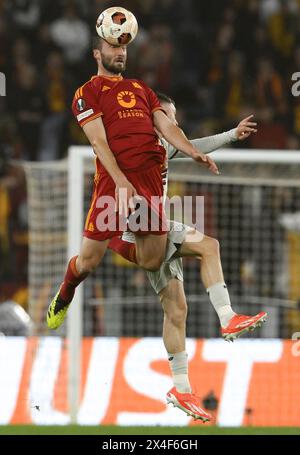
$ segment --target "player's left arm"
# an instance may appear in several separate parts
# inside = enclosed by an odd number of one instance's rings
[[[153,114],[153,122],[155,127],[166,140],[176,149],[180,150],[187,156],[191,157],[192,159],[208,168],[212,172],[218,174],[219,172],[217,166],[214,161],[210,158],[205,156],[201,151],[196,149],[193,145],[186,137],[182,130],[177,126],[173,124],[162,110],[156,110]]]
[[[201,138],[192,139],[190,142],[194,145],[195,148],[201,150],[201,152],[207,154],[238,140],[243,140],[249,137],[253,133],[257,133],[257,123],[252,121],[253,114],[241,120],[237,127],[225,132],[214,135],[208,136]],[[181,152],[176,150],[171,158],[171,159],[178,158],[183,158],[187,156]]]

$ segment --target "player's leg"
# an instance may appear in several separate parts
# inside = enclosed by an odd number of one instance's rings
[[[68,308],[73,298],[76,287],[97,267],[106,251],[109,239],[120,232],[115,230],[117,226],[116,219],[116,212],[112,209],[111,214],[108,218],[110,224],[105,225],[103,230],[98,230],[98,217],[101,217],[101,213],[104,209],[103,204],[98,207],[98,203],[102,197],[111,197],[114,203],[115,191],[115,184],[108,174],[97,180],[92,194],[90,207],[86,219],[82,243],[79,255],[71,258],[68,264],[63,282],[53,300],[49,306],[47,316],[47,323],[49,328],[54,329],[58,328],[62,323],[65,318]]]
[[[222,329],[222,334],[225,339],[233,339],[247,331],[252,330],[261,325],[265,320],[267,315],[264,311],[252,316],[238,315],[232,310],[229,293],[226,285],[224,279],[220,255],[219,243],[216,239],[206,236],[190,227],[176,222],[170,222],[170,230],[168,234],[168,242],[165,257],[167,261],[177,256],[195,256],[201,258],[201,276],[203,283],[207,290],[210,300],[218,315]],[[136,251],[132,233],[124,233],[122,239],[114,239],[109,245],[110,248],[130,261],[137,263],[136,256]]]
[[[183,283],[183,270],[181,258],[177,258],[169,263],[164,263],[158,272],[147,272],[148,277],[151,285],[154,290],[159,296],[164,313],[163,332],[163,341],[167,352],[169,364],[173,380],[173,386],[167,394],[167,402],[171,403],[196,419],[204,421],[210,420],[211,416],[201,408],[201,404],[199,398],[192,393],[188,375],[188,357],[186,351],[186,328],[187,306]]]
[[[164,260],[167,241],[167,235],[155,235],[135,236],[133,233],[127,232],[123,234],[122,238],[116,237],[110,240],[108,247],[127,260],[136,264],[148,271],[158,271]]]
[[[169,357],[175,358],[178,354],[185,352],[185,332],[187,309],[186,299],[182,282],[183,280],[182,259],[178,258],[169,263],[164,262],[158,270],[153,272],[148,271],[147,275],[151,285],[154,290],[159,296],[164,313],[163,334],[163,341]],[[122,256],[132,261],[133,252],[135,253],[135,237],[133,233],[129,232],[124,232],[122,238],[115,238],[110,241],[109,247]],[[180,391],[191,391],[187,374],[187,357],[185,353],[184,360],[184,368],[186,371],[184,380],[185,382],[182,386],[182,390],[180,384],[175,381],[174,385],[178,386]],[[170,364],[171,371],[174,362]],[[161,250],[157,251],[160,255]],[[156,246],[157,242],[152,247]]]
[[[169,364],[172,374],[174,385],[179,392],[184,393],[192,392],[188,376],[188,363],[185,343],[186,335],[186,327],[187,305],[182,281],[173,277],[164,289],[159,294],[160,302],[161,302],[164,314],[163,327],[163,340],[168,356]]]
[[[194,229],[190,228],[187,233],[185,240],[178,251],[178,256],[194,256],[201,257],[201,264],[200,271],[202,282],[206,289],[212,304],[218,315],[222,327],[226,327],[231,318],[236,314],[232,309],[229,295],[227,287],[224,281],[224,277],[221,263],[219,243],[216,239],[206,236]]]
[[[100,262],[106,250],[109,240],[98,241],[84,237],[83,238],[80,254],[71,258],[68,264],[63,282],[59,290],[50,304],[47,313],[47,324],[50,329],[57,329],[64,321],[69,306],[73,298],[76,288],[97,266]]]
[[[141,267],[149,271],[157,271],[161,266],[164,260],[165,256],[167,241],[167,233],[160,235],[149,234],[144,236],[135,235],[136,255],[137,264]]]
[[[204,235],[194,229],[190,228],[186,235],[185,239],[177,253],[180,256],[195,256],[202,260],[200,268],[201,278],[209,296],[211,302],[218,315],[222,329],[222,334],[225,339],[232,340],[246,332],[260,326],[266,319],[267,315],[264,311],[253,316],[239,315],[234,312],[232,308],[229,293],[224,278],[221,261],[219,242],[215,239]]]

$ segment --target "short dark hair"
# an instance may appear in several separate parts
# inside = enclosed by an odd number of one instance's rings
[[[100,36],[96,34],[94,34],[92,38],[92,50],[97,49],[101,49],[103,39]]]
[[[170,97],[164,93],[157,91],[156,94],[160,102],[164,102],[168,103],[173,104],[175,105],[175,101]]]

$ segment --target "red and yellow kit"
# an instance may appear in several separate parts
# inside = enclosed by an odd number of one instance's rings
[[[78,122],[82,126],[98,117],[102,118],[109,146],[115,157],[119,167],[136,189],[139,195],[143,196],[149,203],[152,196],[163,197],[163,190],[161,170],[165,157],[165,150],[161,145],[154,129],[152,115],[157,110],[162,110],[159,101],[154,92],[141,81],[132,79],[124,79],[120,76],[113,77],[95,76],[76,91],[72,105],[73,112]],[[96,169],[94,190],[90,209],[86,221],[84,235],[95,240],[104,240],[120,234],[124,229],[113,228],[105,231],[99,231],[99,215],[103,209],[99,203],[99,198],[103,196],[115,197],[115,183],[97,157],[96,162]],[[163,218],[162,207],[151,207],[159,216]],[[153,234],[163,234],[165,230],[163,228]],[[142,234],[150,232],[150,225],[149,230],[136,232]]]

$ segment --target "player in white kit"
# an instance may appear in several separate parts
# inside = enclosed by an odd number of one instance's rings
[[[167,402],[171,403],[196,419],[204,421],[210,420],[211,416],[200,407],[199,399],[192,392],[188,376],[188,360],[185,348],[187,305],[183,284],[183,273],[182,256],[194,256],[200,259],[201,279],[207,291],[210,300],[218,315],[221,326],[221,333],[225,340],[232,341],[246,332],[260,326],[266,319],[267,315],[264,311],[254,316],[241,315],[234,312],[231,306],[229,294],[224,279],[221,262],[218,241],[201,233],[193,228],[181,223],[170,221],[165,260],[157,272],[146,272],[153,289],[159,296],[164,313],[163,340],[166,348],[174,386],[167,394]],[[256,124],[249,116],[240,122],[236,128],[220,134],[191,141],[195,147],[205,153],[209,153],[234,141],[246,139],[251,134],[256,132]],[[123,234],[121,239],[113,238],[108,247],[135,263],[133,252],[135,238],[133,233],[128,231]],[[158,93],[158,97],[164,110],[172,122],[176,123],[176,110],[174,101],[166,95]],[[162,136],[160,139],[167,152],[168,160],[179,159],[185,156],[168,143]],[[168,184],[167,165],[163,170],[164,194],[166,197]],[[127,247],[131,254],[123,254]]]

